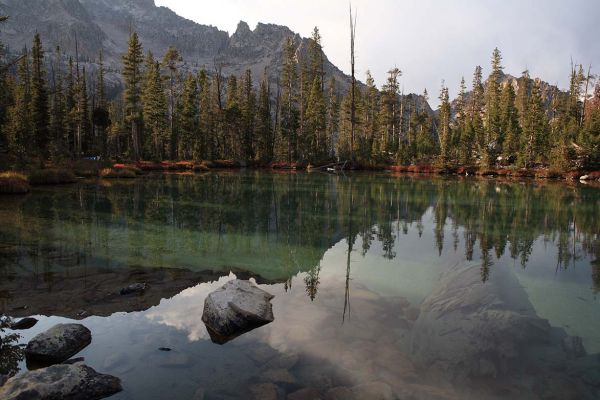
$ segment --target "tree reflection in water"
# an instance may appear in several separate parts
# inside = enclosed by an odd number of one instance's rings
[[[15,375],[19,370],[18,363],[24,359],[24,356],[21,348],[17,345],[20,335],[13,333],[7,333],[12,320],[8,317],[4,316],[0,316],[0,375],[11,376]]]
[[[480,261],[482,280],[493,279],[494,259],[507,254],[525,269],[535,243],[540,239],[557,248],[557,269],[567,269],[583,257],[600,260],[600,189],[593,187],[550,182],[539,183],[495,180],[397,177],[386,174],[355,174],[344,176],[295,173],[270,173],[253,171],[242,173],[221,172],[198,176],[157,176],[126,183],[117,182],[108,187],[89,182],[72,188],[42,192],[0,210],[0,257],[8,266],[32,262],[34,272],[42,265],[44,277],[51,280],[56,267],[95,262],[116,266],[179,267],[199,270],[219,266],[244,268],[268,279],[284,282],[299,273],[307,273],[304,290],[313,301],[317,297],[321,257],[333,245],[347,239],[350,253],[361,242],[360,255],[367,256],[375,245],[385,260],[397,259],[396,244],[412,233],[433,232],[433,251],[441,256],[445,246],[464,249],[464,259]],[[600,274],[596,263],[591,275],[594,290],[600,291]]]

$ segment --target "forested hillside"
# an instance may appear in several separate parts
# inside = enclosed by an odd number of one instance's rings
[[[275,163],[298,164],[323,164],[346,159],[356,166],[428,164],[447,171],[463,166],[487,169],[502,166],[520,168],[548,166],[559,171],[597,167],[600,156],[600,84],[594,85],[594,76],[580,65],[573,65],[569,89],[563,92],[524,72],[519,79],[504,75],[500,50],[493,50],[490,75],[484,80],[481,67],[476,67],[470,89],[463,80],[458,98],[451,102],[448,88],[443,86],[439,92],[440,107],[434,115],[429,108],[427,91],[421,96],[401,94],[399,80],[402,72],[397,68],[390,70],[387,82],[379,89],[369,73],[352,97],[345,76],[338,82],[339,70],[330,68],[322,50],[320,32],[316,27],[311,38],[300,40],[292,33],[283,40],[279,64],[258,74],[250,67],[239,73],[226,73],[225,65],[216,61],[209,67],[197,64],[192,69],[179,48],[171,45],[162,55],[146,50],[136,30],[130,34],[116,67],[113,55],[112,73],[118,72],[123,89],[112,97],[107,95],[107,70],[104,51],[101,45],[92,71],[87,70],[91,64],[80,57],[78,42],[74,54],[44,47],[42,34],[35,32],[31,46],[18,53],[3,51],[0,61],[0,144],[3,168],[62,162],[87,157],[100,157],[107,160],[237,160],[263,165]],[[235,42],[248,33],[236,33],[229,39],[226,53],[235,58]],[[237,31],[250,30],[243,23]],[[252,45],[260,47],[261,40]]]

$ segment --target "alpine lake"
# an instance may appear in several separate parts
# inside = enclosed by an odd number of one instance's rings
[[[93,342],[77,355],[95,370],[121,378],[124,390],[110,399],[137,400],[166,399],[311,399],[600,399],[600,187],[583,183],[396,175],[389,173],[330,174],[315,172],[220,171],[201,174],[149,174],[134,180],[83,180],[73,185],[37,187],[27,196],[0,198],[0,311],[16,320],[31,315],[40,321],[0,353],[0,373],[20,373],[32,367],[18,352],[32,337],[61,322],[79,322],[91,330]],[[202,319],[205,297],[234,278],[249,279],[272,296],[274,321],[223,344],[213,343]],[[118,291],[135,282],[147,283],[148,289],[140,295],[124,296]]]

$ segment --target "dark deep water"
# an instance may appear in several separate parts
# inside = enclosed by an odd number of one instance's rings
[[[93,343],[79,354],[91,368],[122,378],[124,389],[115,399],[195,399],[350,398],[444,399],[597,399],[600,391],[600,188],[576,184],[408,177],[383,174],[326,175],[318,173],[222,172],[201,175],[155,175],[132,181],[86,181],[71,186],[38,188],[25,197],[0,197],[0,312],[16,317],[43,316],[35,327],[22,333],[21,343],[59,322],[77,320],[92,330]],[[205,296],[233,277],[254,278],[263,289],[273,294],[275,321],[221,346],[212,343],[201,319]],[[128,283],[150,282],[150,289],[144,296],[123,298],[117,292]],[[0,368],[6,372],[27,366],[3,353]],[[168,346],[172,352],[157,351]]]

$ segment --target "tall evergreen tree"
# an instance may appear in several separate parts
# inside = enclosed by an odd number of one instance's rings
[[[451,136],[452,134],[450,125],[451,119],[451,108],[449,100],[449,90],[444,84],[442,87],[439,98],[440,102],[438,121],[438,135],[440,151],[440,163],[443,168],[447,168],[450,160],[450,152]]]
[[[153,57],[152,53],[147,54],[143,91],[142,95],[143,111],[144,129],[150,133],[151,141],[147,145],[148,148],[147,153],[151,155],[154,160],[162,160],[167,155],[168,143],[166,132],[167,130],[167,106],[160,66],[159,62]]]
[[[31,151],[31,147],[32,139],[31,134],[32,130],[31,107],[31,75],[29,55],[27,49],[24,49],[18,64],[17,73],[17,84],[15,89],[13,106],[9,109],[8,116],[8,141],[9,149],[16,157],[16,162],[21,165],[25,163],[25,158]]]
[[[178,155],[180,159],[189,160],[196,156],[194,149],[198,148],[197,144],[200,140],[199,133],[199,105],[197,80],[190,72],[185,80],[181,104],[180,126],[179,144]]]
[[[280,129],[278,130],[277,151],[277,159],[281,160],[285,160],[290,163],[296,160],[297,154],[297,132],[299,124],[298,94],[297,81],[298,75],[296,61],[295,57],[296,49],[293,39],[289,36],[284,45],[284,49],[282,71],[280,80],[282,88],[281,118]]]
[[[273,158],[274,143],[273,132],[273,126],[271,114],[271,109],[270,98],[271,96],[267,73],[266,70],[260,85],[258,103],[257,102],[255,138],[257,138],[257,145],[256,154],[259,161],[266,162],[270,162]]]
[[[238,89],[238,81],[237,76],[233,75],[228,77],[227,82],[225,109],[225,124],[226,128],[222,135],[225,153],[224,156],[229,159],[238,159],[241,155],[242,142],[241,125],[241,114]]]
[[[482,161],[485,167],[489,167],[493,166],[500,151],[502,140],[501,121],[500,98],[500,88],[501,80],[503,75],[501,62],[502,58],[499,50],[495,47],[492,57],[492,70],[488,79],[486,94],[487,95],[485,119],[485,138],[482,149]]]
[[[128,51],[123,57],[123,69],[122,73],[125,86],[124,99],[126,114],[126,121],[130,128],[131,136],[131,145],[132,155],[135,160],[140,160],[142,147],[141,140],[142,109],[141,104],[142,79],[141,66],[144,60],[142,45],[136,32],[133,32],[130,36],[128,46]]]
[[[87,83],[87,75],[85,67],[83,67],[82,72],[79,76],[78,80],[76,97],[77,101],[76,110],[77,108],[76,117],[77,129],[76,152],[77,156],[81,156],[83,152],[89,150],[90,134],[90,125],[89,102]],[[85,142],[89,146],[84,146]]]
[[[162,65],[167,68],[169,75],[168,77],[169,81],[168,111],[169,119],[169,129],[171,140],[172,152],[171,157],[174,157],[177,150],[176,141],[177,143],[177,134],[175,124],[176,117],[175,113],[177,108],[177,101],[176,86],[178,74],[178,64],[183,60],[178,50],[174,46],[170,46],[164,56],[162,61]]]
[[[69,70],[66,78],[65,113],[66,113],[65,134],[64,134],[66,145],[72,155],[76,153],[75,147],[77,132],[77,99],[78,93],[77,88],[78,88],[73,58],[69,57]]]
[[[239,90],[240,115],[241,119],[241,129],[242,135],[241,139],[242,147],[242,152],[241,156],[243,160],[249,161],[254,160],[255,156],[254,142],[255,138],[254,136],[256,112],[256,94],[253,87],[253,82],[251,70],[248,69],[244,74]]]
[[[401,71],[397,68],[393,68],[388,73],[387,83],[382,87],[380,123],[381,131],[379,142],[379,151],[383,153],[391,153],[395,154],[398,148],[400,127],[400,106],[398,97],[400,92],[399,82],[398,80],[401,75]]]
[[[48,93],[46,79],[46,71],[44,63],[44,53],[39,32],[34,35],[32,51],[31,88],[31,111],[32,133],[37,153],[43,162],[49,155],[50,134],[48,125],[49,117]]]
[[[374,79],[369,71],[367,71],[366,84],[364,100],[364,115],[362,119],[364,122],[364,128],[362,137],[363,159],[371,159],[374,154],[376,154],[376,146],[379,130],[379,112],[380,108],[379,97],[379,92],[376,87]]]
[[[110,123],[109,113],[106,99],[105,76],[105,69],[103,56],[103,52],[100,50],[96,81],[95,96],[95,104],[92,114],[92,118],[95,141],[94,149],[96,153],[106,156],[107,150],[107,143],[106,130]]]
[[[327,119],[326,122],[326,138],[327,142],[326,147],[329,157],[334,157],[336,144],[339,134],[339,102],[336,91],[336,83],[335,78],[331,77],[328,87]]]
[[[60,47],[56,48],[56,61],[52,69],[52,83],[53,87],[50,105],[50,115],[49,128],[52,145],[51,152],[54,159],[59,159],[65,157],[68,153],[68,147],[64,135],[64,131],[67,124],[66,113],[65,96],[63,82],[63,78],[61,70],[61,60]]]
[[[541,161],[547,148],[546,140],[548,132],[548,123],[541,96],[540,87],[540,80],[536,79],[531,90],[531,94],[527,108],[528,108],[523,129],[523,143],[521,147],[520,159],[519,163],[526,168],[532,167],[535,162]]]
[[[326,148],[325,144],[327,111],[322,89],[322,85],[320,77],[316,76],[313,82],[308,102],[306,113],[306,130],[308,138],[308,153],[307,155],[309,160],[321,160],[327,157]]]
[[[199,121],[200,139],[200,148],[198,158],[207,159],[215,158],[217,149],[215,140],[216,116],[219,111],[216,102],[213,101],[213,94],[212,81],[205,70],[201,70],[198,76],[200,111]]]
[[[513,86],[511,82],[507,82],[503,87],[500,102],[501,128],[502,136],[504,139],[502,145],[504,155],[509,158],[517,153],[519,149],[519,140],[520,136],[519,117],[516,105],[515,106],[516,96]]]

